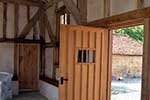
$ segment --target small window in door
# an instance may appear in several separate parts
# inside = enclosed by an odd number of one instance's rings
[[[95,50],[89,50],[89,63],[95,63]]]
[[[76,52],[77,56],[76,57],[78,58],[76,58],[77,62],[78,63],[82,63],[82,50],[77,50],[77,54]]]
[[[96,51],[94,50],[87,50],[89,49],[85,50],[87,49],[83,50],[85,49],[81,50],[82,49],[76,51],[76,62],[78,63],[82,63],[86,64],[91,63],[95,63]]]
[[[88,54],[89,56],[88,50],[83,50],[83,63],[88,63],[89,59],[88,58]]]

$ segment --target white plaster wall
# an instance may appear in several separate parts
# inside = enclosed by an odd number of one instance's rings
[[[109,0],[111,1],[110,8],[110,16],[123,13],[126,12],[131,11],[136,9],[136,2],[137,4],[136,0]],[[87,14],[88,14],[87,16],[88,22],[99,19],[104,18],[104,0],[86,0],[88,1],[87,10],[88,10]],[[149,3],[146,3],[147,6],[149,4],[150,6],[150,1],[150,0],[144,0],[147,2],[149,2]]]
[[[47,100],[58,100],[58,88],[45,82],[40,80],[39,85],[40,93],[47,98],[49,99]]]
[[[46,60],[45,69],[45,73],[48,77],[52,78],[53,66],[53,48],[46,48]]]
[[[70,15],[70,24],[73,25],[77,25],[77,24],[73,16],[72,15],[71,13]]]
[[[53,6],[48,9],[47,12],[48,18],[50,22],[52,29],[53,33],[56,34],[56,14],[55,11],[57,6],[57,9],[58,9],[63,6],[64,6],[64,3],[62,1],[58,3],[56,7],[56,5]],[[52,77],[53,67],[53,48],[47,48],[46,51],[46,64],[44,65],[46,65],[45,69],[45,73],[48,77]],[[71,14],[70,23],[75,25],[76,23],[73,17],[72,16]],[[50,42],[50,40],[47,32],[46,37],[46,42]],[[76,3],[76,0],[73,1]]]
[[[3,6],[1,2],[0,4],[0,39],[2,37],[3,29]]]
[[[150,0],[144,0],[144,6],[146,7],[150,7]]]
[[[134,10],[136,9],[136,0],[110,0],[111,2],[111,4],[110,7],[111,5],[110,10],[111,11],[110,15],[113,15],[122,13]]]
[[[45,64],[45,72],[46,76],[50,77],[51,78],[52,78],[53,66],[53,48],[46,48],[46,53],[45,51],[46,55],[46,57],[45,61],[46,59]],[[56,35],[56,15],[55,11],[57,6],[55,5],[51,7],[47,10],[48,19],[49,21],[54,35]],[[50,42],[50,39],[47,32],[46,37],[46,42]],[[61,4],[60,5],[61,7]]]
[[[87,0],[88,2],[87,8],[88,10],[88,17],[87,15],[88,22],[91,21],[105,17],[104,16],[104,0]],[[111,15],[119,14],[122,13],[137,9],[136,8],[136,0],[109,0],[111,1],[111,5],[110,9],[111,11]],[[8,9],[7,13],[8,17],[7,31],[7,36],[9,37],[13,37],[14,35],[14,17],[14,5],[12,4],[8,4]],[[26,6],[20,6],[19,15],[19,31],[20,33],[27,22],[27,10]],[[56,17],[55,10],[56,6],[52,6],[54,7],[50,7],[47,11],[48,16],[54,33],[56,32]],[[1,2],[0,5],[0,37],[2,37],[3,31],[2,32],[3,26],[3,6]],[[37,7],[31,7],[31,12],[30,10],[31,17],[35,14],[38,9]],[[145,7],[150,7],[150,0],[144,0],[144,3]],[[71,24],[76,24],[72,16],[71,19]],[[58,8],[62,6],[63,6],[63,2],[59,2],[61,3],[58,3]],[[31,38],[32,35],[31,34],[26,38]],[[74,0],[75,4],[77,1],[78,0]],[[31,33],[33,33],[32,31]]]
[[[51,41],[47,30],[46,29],[45,39],[46,43],[50,43]]]
[[[15,28],[14,23],[14,11],[15,7],[14,9],[14,4],[12,4],[8,3],[7,8],[8,6],[7,11],[7,27],[6,34],[7,38],[13,38],[14,36],[14,26]],[[19,34],[20,34],[27,23],[27,7],[22,5],[20,5],[19,8],[19,19],[18,17],[19,21]],[[0,38],[2,38],[3,34],[3,5],[4,4],[0,3]],[[37,7],[30,7],[30,13],[31,17],[30,18],[34,16],[38,9]],[[28,39],[32,39],[33,29],[27,37]]]
[[[27,23],[27,7],[22,5],[20,6],[19,7],[19,32],[20,34]]]
[[[36,7],[30,7],[30,18],[31,18],[35,15],[38,10],[38,8]],[[28,35],[27,34],[26,39],[33,39],[33,28],[32,28]],[[40,32],[38,30],[37,30],[37,32]],[[36,25],[36,27],[37,27],[37,26]],[[38,33],[37,33],[37,34],[38,34]]]
[[[14,36],[14,5],[12,4],[8,4],[8,6],[7,10],[8,8],[7,13],[7,37],[9,38],[13,38]]]
[[[55,14],[56,5],[55,5],[51,7],[47,10],[47,12],[48,18],[51,26],[52,28],[53,33],[55,34],[56,32],[56,12]]]
[[[1,43],[0,46],[0,71],[3,72],[13,73],[14,63],[14,45],[12,44]]]
[[[98,19],[105,17],[104,16],[104,11],[103,13],[104,9],[103,10],[104,6],[103,7],[104,3],[103,0],[86,0],[88,1],[87,10],[88,10],[87,14],[87,18],[88,22]],[[115,1],[117,0],[113,0]]]
[[[57,8],[61,8],[60,7],[64,6],[64,2],[62,1],[61,1],[57,4]]]
[[[19,91],[19,82],[17,81],[13,81],[12,84],[12,94],[14,95],[18,95]]]

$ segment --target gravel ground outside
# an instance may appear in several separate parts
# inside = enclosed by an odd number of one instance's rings
[[[120,81],[112,81],[112,87],[111,92],[112,90],[111,100],[140,100],[141,98],[141,80],[139,79],[128,79],[130,80]]]

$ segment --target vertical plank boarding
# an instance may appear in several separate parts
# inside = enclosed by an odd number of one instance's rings
[[[67,79],[68,79],[68,81],[64,81],[63,85],[60,84],[59,90],[60,90],[59,94],[60,98],[59,100],[108,100],[107,96],[109,89],[107,89],[108,82],[110,78],[108,77],[109,55],[108,46],[109,42],[108,31],[104,29],[90,28],[91,27],[75,26],[68,25],[66,26],[62,26],[61,30],[60,39],[60,70],[61,76]],[[80,49],[82,53],[82,55],[80,55],[82,59],[81,62],[78,62],[78,57],[77,53]],[[93,59],[95,59],[94,62],[90,62],[90,51],[97,53],[94,55],[93,53]],[[85,63],[85,56],[87,57]],[[83,52],[87,52],[84,55]]]

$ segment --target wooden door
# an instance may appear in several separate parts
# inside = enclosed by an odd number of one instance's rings
[[[35,44],[19,44],[19,77],[18,75],[19,79],[19,89],[22,90],[37,90],[38,88],[38,61],[39,59],[38,60],[39,55],[38,57],[39,53],[39,45]]]
[[[108,68],[109,57],[108,53],[109,53],[108,47],[109,41],[109,37],[108,30],[104,29],[87,27],[81,26],[73,26],[70,25],[66,26],[61,26],[60,39],[60,77],[59,92],[59,100],[107,100],[107,96],[108,92],[106,92],[111,90],[107,88],[109,79],[107,78],[111,79],[107,76],[110,75],[107,73],[109,69]]]

